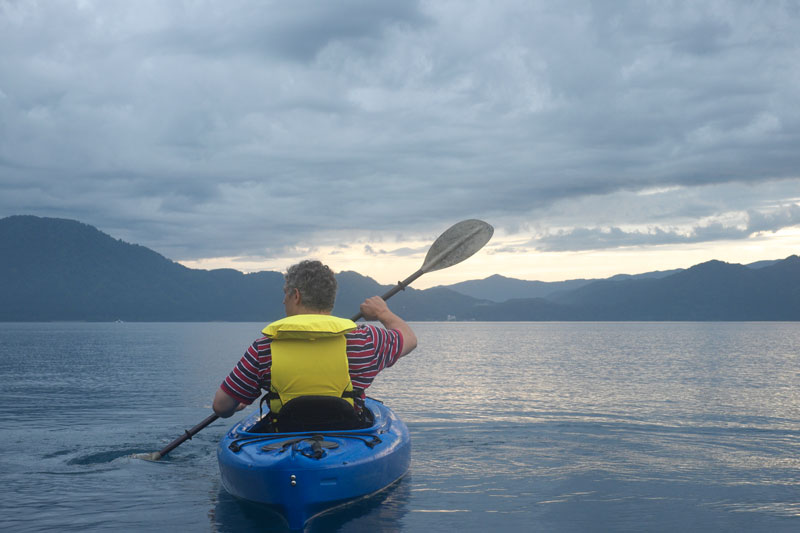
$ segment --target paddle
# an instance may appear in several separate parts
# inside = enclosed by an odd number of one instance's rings
[[[134,454],[133,457],[135,458],[153,461],[157,461],[187,440],[189,440],[196,434],[219,418],[218,414],[212,414],[191,429],[185,431],[184,435],[176,439],[159,451],[146,454]]]
[[[493,227],[487,223],[476,219],[470,219],[455,224],[438,237],[429,250],[421,268],[383,295],[382,299],[387,300],[424,274],[452,266],[465,260],[482,248],[490,239],[493,233]],[[156,461],[162,458],[171,451],[219,418],[217,414],[212,414],[178,438],[159,451],[147,454],[134,454],[134,458]],[[362,313],[358,313],[351,320],[355,321],[362,317]]]
[[[476,219],[469,219],[455,224],[437,238],[429,250],[421,268],[381,296],[383,300],[387,300],[426,273],[450,267],[467,259],[483,247],[490,239],[493,233],[493,227],[487,223]],[[364,315],[359,313],[350,319],[356,321]]]

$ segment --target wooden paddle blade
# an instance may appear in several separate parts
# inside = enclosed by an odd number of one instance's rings
[[[473,219],[468,219],[453,225],[436,240],[431,247],[420,270],[425,273],[446,268],[461,262],[471,256],[483,247],[491,238],[493,234],[493,227],[484,221]]]

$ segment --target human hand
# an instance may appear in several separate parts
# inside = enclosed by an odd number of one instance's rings
[[[380,296],[374,296],[366,299],[360,306],[360,310],[365,319],[370,320],[380,320],[380,316],[385,316],[387,312],[390,312],[387,304]]]
[[[402,337],[402,350],[399,356],[403,356],[412,351],[417,345],[417,338],[410,326],[402,319],[391,311],[385,301],[380,296],[375,296],[366,299],[360,306],[361,314],[368,320],[378,320],[387,329],[391,329],[399,331]]]

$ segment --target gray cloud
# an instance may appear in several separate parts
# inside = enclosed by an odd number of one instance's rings
[[[742,218],[741,224],[717,222],[712,222],[696,225],[686,229],[652,227],[645,230],[624,230],[618,227],[594,228],[575,228],[564,230],[541,236],[529,244],[542,251],[574,251],[674,244],[684,244],[725,240],[737,240],[749,238],[764,232],[775,232],[786,227],[800,225],[800,205],[792,204],[764,213],[749,210]]]
[[[429,247],[427,246],[415,248],[406,247],[402,247],[390,250],[380,249],[377,250],[368,244],[364,246],[364,252],[370,255],[386,255],[398,257],[404,257],[413,256],[418,254],[427,252]]]
[[[426,24],[427,19],[420,11],[417,2],[380,3],[351,0],[336,2],[299,1],[288,5],[280,3],[258,3],[237,1],[220,4],[212,2],[207,3],[202,17],[194,17],[191,25],[180,25],[183,13],[175,13],[175,26],[164,27],[153,33],[153,42],[161,49],[198,56],[215,56],[225,59],[237,55],[264,55],[270,58],[308,63],[316,59],[317,55],[332,43],[345,42],[366,48],[377,45],[386,29],[400,25],[413,27]],[[219,32],[221,26],[227,31]]]
[[[538,227],[537,248],[573,250],[738,238],[799,224],[796,217],[765,209],[769,205],[797,206],[786,191],[800,188],[800,111],[795,104],[800,85],[796,46],[800,15],[793,3],[690,2],[526,2],[454,4],[352,1],[279,4],[242,1],[187,4],[156,2],[0,2],[0,216],[23,213],[75,218],[179,260],[232,255],[262,257],[329,244],[342,235],[364,236],[368,230],[419,237],[461,218],[484,217],[511,231]],[[751,213],[744,227],[714,220],[733,211]],[[650,189],[675,187],[678,192],[664,195],[636,195]],[[739,194],[744,186],[765,189],[749,199]]]

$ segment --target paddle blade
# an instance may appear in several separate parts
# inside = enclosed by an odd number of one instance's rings
[[[493,227],[484,221],[473,219],[469,219],[455,224],[442,234],[432,245],[420,270],[425,273],[449,267],[465,260],[482,248],[491,238],[493,234]]]
[[[150,461],[157,461],[161,459],[162,455],[158,452],[154,452],[150,453],[144,453],[134,454],[129,457],[136,459],[140,459]]]

